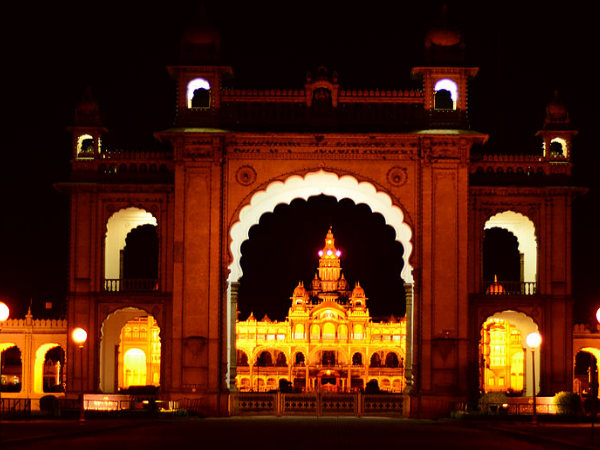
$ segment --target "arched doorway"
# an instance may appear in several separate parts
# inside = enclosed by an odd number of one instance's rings
[[[161,347],[160,328],[154,317],[146,311],[133,307],[126,307],[109,314],[103,322],[101,327],[99,388],[102,392],[109,393],[135,386],[159,386],[161,375]]]
[[[366,204],[373,212],[382,216],[386,224],[393,228],[396,240],[403,246],[401,278],[406,285],[407,350],[406,367],[406,374],[412,381],[412,267],[409,261],[412,251],[412,230],[406,222],[401,208],[393,203],[389,195],[376,189],[372,183],[360,182],[352,176],[340,176],[335,173],[320,170],[301,176],[290,176],[284,182],[278,181],[269,184],[265,189],[254,194],[247,205],[240,210],[238,222],[234,223],[230,230],[232,262],[229,267],[228,312],[229,319],[228,346],[228,379],[230,387],[234,378],[236,357],[235,346],[235,311],[237,307],[237,286],[243,274],[241,263],[243,243],[248,240],[251,227],[258,224],[263,214],[273,212],[278,204],[289,204],[295,199],[307,200],[311,197],[324,195],[333,197],[339,201],[350,198],[355,204]],[[234,283],[236,288],[231,290]]]
[[[600,349],[592,347],[584,347],[579,350],[575,356],[573,391],[582,396],[591,396],[594,391],[598,392],[598,385],[599,381],[598,370],[598,361],[600,361]]]
[[[0,363],[1,367],[0,392],[21,392],[23,379],[23,364],[21,350],[15,344],[9,343],[2,343],[0,346]]]
[[[532,368],[531,352],[527,346],[526,339],[531,332],[539,332],[538,326],[532,318],[523,313],[510,310],[505,310],[488,317],[481,326],[481,335],[479,345],[479,375],[480,391],[485,392],[501,391],[514,395],[532,396],[533,391]],[[535,388],[537,393],[540,388],[540,355],[542,348],[535,352]]]
[[[36,393],[59,392],[64,392],[64,383],[65,351],[56,343],[47,343],[42,345],[35,351],[34,368],[34,378],[33,391]]]

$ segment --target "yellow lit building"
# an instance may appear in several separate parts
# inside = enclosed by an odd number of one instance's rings
[[[482,337],[480,347],[480,356],[483,363],[480,369],[484,372],[480,378],[483,385],[481,389],[485,392],[498,391],[505,392],[522,393],[524,388],[524,351],[521,334],[517,328],[507,321],[497,318],[489,318],[482,327]]]
[[[261,391],[278,389],[281,383],[289,383],[295,391],[353,391],[365,388],[367,381],[376,380],[380,389],[392,392],[402,392],[405,386],[404,365],[406,342],[406,321],[391,317],[387,322],[373,322],[366,305],[367,297],[359,283],[351,290],[343,274],[340,263],[341,251],[336,249],[331,227],[325,239],[325,246],[319,252],[319,268],[308,290],[301,281],[294,291],[288,316],[284,322],[272,321],[266,316],[258,322],[252,313],[245,321],[237,321],[236,329],[237,369],[236,384],[239,391]]]
[[[127,388],[131,386],[160,386],[160,363],[161,345],[159,335],[160,329],[152,316],[141,316],[128,321],[121,331],[119,350],[119,365],[118,382],[119,388]]]

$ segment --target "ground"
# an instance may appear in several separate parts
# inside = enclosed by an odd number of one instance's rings
[[[76,420],[47,420],[1,421],[2,449],[103,449],[107,448],[124,449],[200,448],[217,449],[294,449],[299,448],[340,449],[384,448],[393,449],[487,449],[600,449],[600,429],[592,436],[590,423],[552,423],[542,422],[536,426],[527,421],[513,421],[421,420],[389,418],[320,417],[235,417],[231,418],[123,419],[104,419],[88,420],[82,425]]]

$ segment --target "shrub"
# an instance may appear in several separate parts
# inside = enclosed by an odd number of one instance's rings
[[[508,399],[507,395],[503,392],[488,392],[490,393],[485,393],[480,397],[478,405],[480,412],[490,414],[497,414],[504,411],[503,405],[508,404]]]
[[[554,395],[553,402],[556,408],[558,414],[567,415],[579,415],[581,412],[581,401],[580,397],[576,393],[564,391],[562,391]]]

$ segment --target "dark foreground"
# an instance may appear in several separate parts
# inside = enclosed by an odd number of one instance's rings
[[[82,449],[86,450],[101,449],[200,449],[346,449],[380,448],[393,449],[486,449],[600,449],[600,429],[596,430],[594,446],[591,439],[590,424],[570,424],[542,423],[537,426],[521,422],[497,422],[454,420],[416,420],[385,418],[327,417],[235,417],[231,418],[122,419],[96,419],[80,424],[75,420],[43,420],[1,421],[1,449]]]

